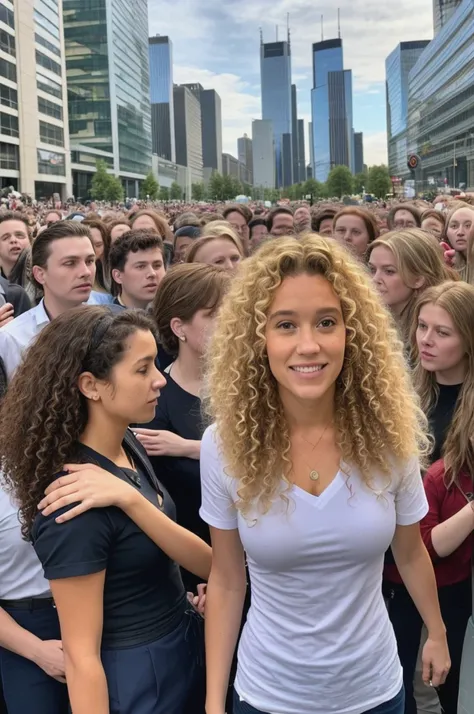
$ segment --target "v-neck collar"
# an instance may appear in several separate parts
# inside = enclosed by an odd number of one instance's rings
[[[292,490],[296,496],[297,496],[308,503],[315,508],[321,509],[332,499],[344,484],[344,476],[340,468],[331,482],[320,495],[314,495],[310,493],[296,484],[292,484]]]

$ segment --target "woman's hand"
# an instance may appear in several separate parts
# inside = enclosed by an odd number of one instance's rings
[[[422,663],[423,667],[422,674],[423,682],[429,686],[438,687],[444,683],[451,667],[451,662],[447,642],[446,635],[444,634],[436,638],[428,637],[423,649],[422,656]]]
[[[197,595],[194,595],[194,593],[190,592],[187,593],[188,600],[193,606],[197,611],[198,613],[204,617],[205,611],[206,591],[207,587],[207,583],[202,583],[197,585]]]
[[[115,476],[94,464],[68,464],[63,467],[68,473],[55,480],[45,491],[45,498],[38,504],[38,508],[45,517],[64,507],[74,503],[79,504],[55,519],[59,523],[66,522],[92,508],[115,506],[124,510],[138,494],[133,487]]]
[[[191,455],[191,445],[196,443],[193,441],[185,439],[172,432],[164,430],[156,430],[141,428],[134,428],[133,432],[145,449],[149,456],[162,456],[183,457],[194,458]]]
[[[440,244],[444,254],[444,260],[446,264],[450,267],[454,267],[456,251],[450,247],[450,245],[445,242],[441,242]]]
[[[14,309],[12,303],[6,303],[0,307],[0,328],[6,325],[14,319]]]

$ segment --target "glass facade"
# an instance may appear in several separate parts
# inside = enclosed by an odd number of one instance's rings
[[[291,149],[289,155],[285,135],[290,135],[290,148],[291,146],[292,122],[291,77],[291,54],[289,42],[284,41],[280,42],[261,44],[261,79],[262,119],[272,121],[275,150],[276,176],[277,187],[288,185],[288,180],[292,178],[292,168],[288,170],[288,166],[292,167]],[[287,149],[284,156],[283,146],[284,141]]]
[[[428,44],[428,41],[401,42],[387,58],[385,63],[386,79],[387,136],[389,169],[391,176],[400,177],[408,177],[410,172],[407,168],[408,149],[407,142],[408,98],[408,78],[411,70]]]
[[[65,175],[65,155],[61,153],[39,149],[37,149],[37,153],[38,173],[63,176]]]
[[[117,173],[131,173],[145,176],[151,165],[151,123],[149,93],[148,24],[146,3],[130,3],[125,0],[63,0],[63,12],[68,90],[69,124],[71,143],[97,149],[114,156],[114,168]]]
[[[329,87],[328,76],[330,72],[343,72],[343,51],[341,39],[334,39],[313,44],[313,88],[311,92],[312,127],[312,137],[313,177],[319,181],[326,182],[331,167],[330,116]]]
[[[408,150],[419,154],[421,158],[421,180],[424,185],[440,185],[446,182],[451,186],[474,186],[474,2],[463,2],[431,42],[409,74],[408,109]]]
[[[463,0],[433,0],[433,21],[435,34],[437,34],[441,29],[449,20],[456,9]]]
[[[174,162],[176,160],[175,145],[174,113],[172,57],[172,43],[166,35],[149,38],[150,91],[152,118],[152,151],[160,157]]]

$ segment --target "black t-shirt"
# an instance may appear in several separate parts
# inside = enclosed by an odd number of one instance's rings
[[[438,385],[439,390],[439,394],[437,402],[430,415],[429,420],[431,432],[435,440],[433,451],[430,458],[431,462],[434,462],[441,458],[442,449],[448,432],[452,422],[458,397],[462,386],[462,383],[457,385]]]
[[[106,570],[104,591],[102,647],[108,649],[132,647],[157,640],[175,629],[181,621],[187,605],[186,595],[178,566],[120,509],[113,507],[93,509],[63,524],[54,522],[57,515],[70,509],[71,505],[47,517],[37,515],[32,534],[34,547],[43,566],[46,578],[51,580],[81,576]],[[175,520],[175,507],[169,495],[156,480],[144,451],[132,435],[127,434],[123,446],[135,464],[137,471],[119,468],[105,457],[82,444],[77,445],[80,462],[93,462],[135,487],[159,509],[158,491],[164,499],[160,509]]]
[[[4,297],[0,304],[8,303],[12,304],[14,311],[14,317],[17,317],[21,314],[31,309],[31,302],[25,290],[19,285],[10,282],[4,277],[0,276],[0,294]]]
[[[150,458],[157,477],[163,483],[170,494],[176,506],[178,524],[210,543],[209,527],[199,516],[201,501],[200,467],[199,460],[182,457],[158,456]],[[154,420],[145,426],[146,428],[170,431],[188,440],[200,440],[205,429],[201,414],[201,404],[200,399],[181,388],[173,379],[171,375],[166,374],[167,384],[161,391]],[[183,580],[187,589],[194,590],[197,583],[203,580],[182,569]]]

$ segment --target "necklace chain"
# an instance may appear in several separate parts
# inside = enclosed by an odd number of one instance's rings
[[[314,444],[303,436],[300,437],[313,447],[311,453],[312,454],[319,445],[327,430],[329,426],[332,422],[328,422],[317,442]],[[309,474],[309,478],[313,481],[318,481],[320,477],[319,472],[315,469],[311,468],[304,458],[303,460],[310,471]]]

